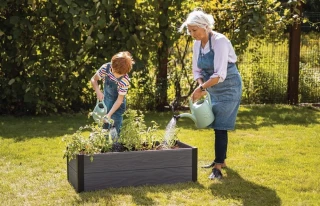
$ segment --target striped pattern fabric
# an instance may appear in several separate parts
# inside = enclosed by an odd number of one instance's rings
[[[115,82],[118,86],[118,94],[121,95],[126,95],[130,86],[130,79],[128,75],[129,74],[126,74],[120,78],[118,79],[112,74],[111,70],[109,69],[108,68],[108,64],[110,69],[111,68],[111,63],[106,63],[101,66],[97,72],[98,75],[104,82],[105,78],[108,78]]]

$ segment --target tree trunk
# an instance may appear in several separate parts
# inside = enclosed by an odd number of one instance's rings
[[[169,46],[168,41],[170,40],[168,36],[166,34],[169,30],[169,18],[167,14],[168,10],[169,4],[164,1],[159,0],[159,10],[161,13],[158,18],[161,43],[160,43],[157,51],[158,61],[158,70],[156,78],[156,110],[159,111],[164,111],[166,105],[168,105],[167,100],[167,72],[168,56]]]
[[[297,22],[292,25],[290,29],[289,50],[289,60],[288,81],[288,86],[287,90],[288,95],[287,99],[289,104],[295,105],[298,104],[298,99],[299,73],[300,51],[301,28],[301,22]],[[299,4],[297,7],[300,13],[298,15],[301,17],[302,8],[301,3],[299,0],[298,3]]]

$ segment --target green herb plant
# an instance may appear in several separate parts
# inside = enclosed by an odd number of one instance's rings
[[[63,140],[66,144],[66,148],[64,152],[64,158],[68,157],[69,160],[74,159],[78,154],[89,155],[92,162],[93,160],[93,155],[99,153],[114,152],[114,149],[121,147],[126,148],[122,151],[131,151],[148,150],[164,148],[166,149],[173,148],[176,141],[176,135],[169,141],[164,141],[164,135],[158,130],[159,126],[154,120],[150,122],[151,126],[147,126],[144,119],[144,115],[140,112],[136,110],[129,110],[125,111],[123,124],[119,138],[113,139],[110,136],[110,130],[103,129],[102,124],[94,122],[94,123],[79,128],[76,132],[71,135],[64,135]]]
[[[146,126],[144,118],[144,115],[136,110],[127,110],[124,116],[123,126],[121,130],[120,137],[120,142],[125,145],[124,146],[130,150],[140,150],[156,148],[155,147],[156,142],[160,142],[161,138],[161,135],[159,131],[158,133],[158,125],[155,121],[151,121],[151,126],[149,127]]]
[[[106,137],[108,137],[108,130],[103,129],[101,126],[94,124],[90,125],[87,125],[83,127],[81,127],[73,134],[71,136],[69,135],[64,136],[63,140],[66,144],[66,148],[64,154],[64,158],[68,157],[70,161],[72,159],[77,155],[80,154],[90,155],[91,161],[93,160],[93,155],[97,153],[101,153],[110,151],[112,144]],[[87,134],[89,130],[90,134]]]

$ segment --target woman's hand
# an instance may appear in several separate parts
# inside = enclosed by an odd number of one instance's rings
[[[206,91],[203,91],[199,88],[201,87],[197,87],[194,91],[191,96],[192,101],[194,102],[196,101],[206,94]]]

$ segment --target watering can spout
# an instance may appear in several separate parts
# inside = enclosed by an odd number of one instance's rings
[[[173,116],[176,120],[177,122],[180,117],[180,115],[175,115]]]
[[[187,113],[181,113],[183,114],[175,115],[174,114],[174,118],[176,118],[176,120],[177,120],[182,117],[182,118],[185,117],[192,119],[197,126],[197,120],[193,114]]]

